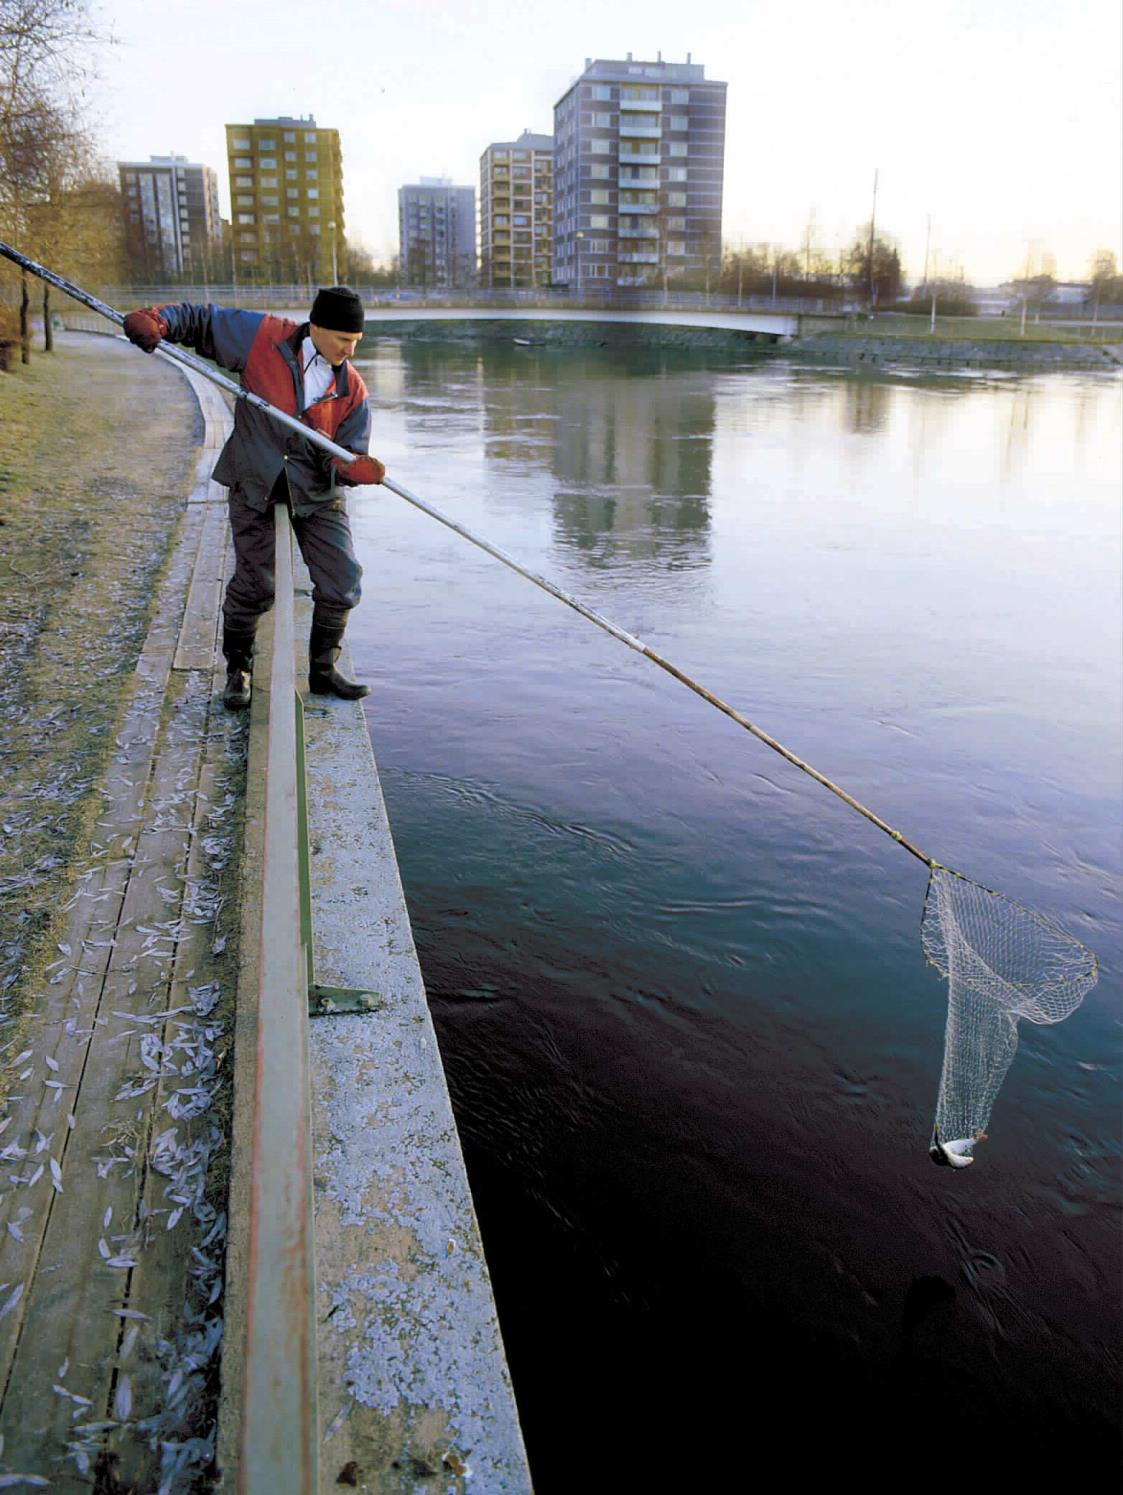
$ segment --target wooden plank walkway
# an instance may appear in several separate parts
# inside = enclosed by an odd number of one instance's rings
[[[193,491],[163,580],[102,795],[104,808],[76,879],[58,959],[49,969],[36,1008],[0,1034],[0,1433],[0,1475],[31,1475],[62,1491],[91,1488],[184,1489],[213,1459],[215,1384],[220,1349],[227,1129],[222,1117],[235,951],[224,934],[222,873],[236,852],[235,823],[244,759],[245,723],[221,709],[216,651],[220,589],[229,556],[224,514],[209,473],[230,414],[200,379],[207,430]]]

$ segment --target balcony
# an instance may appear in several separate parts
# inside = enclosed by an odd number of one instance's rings
[[[618,228],[618,238],[645,239],[659,239],[659,231],[657,227],[637,227],[633,228]]]
[[[659,212],[658,203],[635,203],[626,201],[621,193],[618,205],[619,212],[623,214],[655,214]]]
[[[638,98],[626,97],[622,94],[619,100],[619,109],[624,110],[633,110],[656,111],[661,110],[663,104],[657,94],[650,98]]]
[[[615,257],[618,265],[657,265],[659,261],[659,255],[645,249],[642,253],[628,254],[619,254]]]
[[[619,129],[620,137],[641,137],[658,139],[661,135],[661,126],[658,120],[651,122],[639,119],[634,120],[621,118]]]
[[[626,151],[621,149],[618,154],[618,163],[622,166],[659,165],[661,159],[658,146]]]

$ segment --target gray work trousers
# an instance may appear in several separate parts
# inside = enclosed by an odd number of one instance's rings
[[[362,569],[354,553],[349,520],[343,499],[318,505],[315,510],[302,515],[292,514],[292,527],[313,583],[314,620],[329,628],[344,628],[348,612],[360,601]],[[274,601],[275,538],[272,505],[263,513],[245,504],[235,488],[229,494],[229,514],[236,559],[235,571],[227,587],[223,608],[224,624],[232,630],[253,632],[259,616],[271,608]]]

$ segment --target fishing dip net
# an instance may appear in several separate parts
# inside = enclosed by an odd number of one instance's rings
[[[944,1055],[930,1150],[934,1162],[961,1168],[973,1162],[973,1146],[985,1139],[991,1108],[1016,1051],[1019,1019],[1050,1025],[1070,1016],[1097,981],[1097,961],[1087,947],[1061,929],[1008,898],[937,864],[932,864],[921,929],[922,945],[928,960],[948,981],[948,1007]]]

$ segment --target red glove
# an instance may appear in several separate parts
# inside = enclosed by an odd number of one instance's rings
[[[147,353],[154,352],[159,343],[167,334],[168,326],[155,307],[130,312],[124,319],[123,329],[131,342]]]
[[[332,458],[332,465],[338,474],[352,482],[361,485],[374,485],[381,484],[385,476],[385,465],[375,458],[367,455],[358,455],[348,465],[338,458]]]

